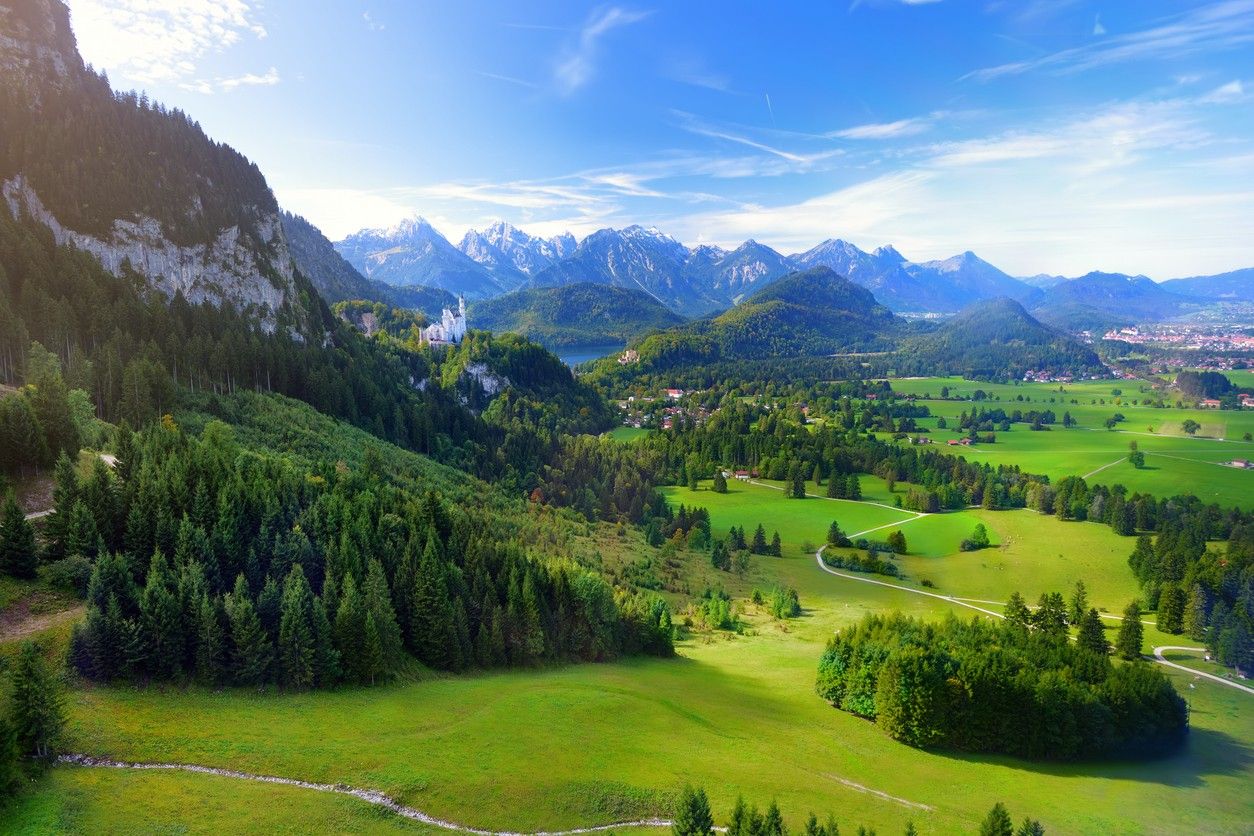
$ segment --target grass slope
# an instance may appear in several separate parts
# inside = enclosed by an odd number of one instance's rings
[[[862,823],[896,833],[912,818],[923,832],[970,833],[993,801],[1005,800],[1014,814],[1039,816],[1050,832],[1237,832],[1248,824],[1254,718],[1246,695],[1209,683],[1188,689],[1188,674],[1176,675],[1192,706],[1193,731],[1186,751],[1165,760],[1144,763],[1046,764],[918,751],[891,741],[871,724],[828,707],[813,695],[813,676],[820,650],[831,631],[871,610],[897,609],[932,618],[959,609],[941,600],[823,574],[802,544],[822,539],[835,505],[847,530],[909,516],[897,510],[814,499],[793,501],[766,487],[736,485],[729,495],[670,488],[671,500],[709,507],[716,532],[734,524],[778,526],[784,545],[783,558],[753,558],[752,584],[780,582],[798,587],[805,614],[781,625],[753,613],[746,635],[700,634],[681,645],[679,658],[432,679],[421,683],[319,694],[257,695],[249,692],[164,688],[93,688],[72,694],[71,744],[77,750],[138,760],[178,760],[381,789],[422,810],[478,826],[535,829],[608,822],[664,809],[685,781],[706,785],[721,822],[739,793],[763,803],[776,797],[796,829],[809,811],[833,811],[848,830]],[[1020,584],[1062,589],[1077,573],[1084,576],[1096,605],[1121,606],[1134,585],[1120,543],[1104,528],[1012,513],[969,511],[902,524],[918,553],[902,559],[908,571],[924,561],[945,592],[964,594],[959,582],[996,601]],[[1003,547],[974,555],[955,555],[951,537],[984,518]],[[92,804],[118,807],[102,821],[133,821],[140,800],[111,802],[94,795]],[[708,574],[704,555],[684,554],[693,576]],[[287,797],[275,794],[268,803],[287,808]],[[926,525],[958,520],[953,530]]]

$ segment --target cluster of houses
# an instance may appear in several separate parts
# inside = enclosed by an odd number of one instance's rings
[[[1222,403],[1219,399],[1209,398],[1199,400],[1198,404],[1199,408],[1210,409],[1219,409]],[[1254,395],[1246,394],[1241,394],[1239,397],[1239,402],[1242,408],[1254,408]]]
[[[1226,466],[1242,469],[1254,469],[1254,463],[1247,459],[1234,459],[1234,460],[1222,463]]]
[[[686,406],[679,403],[686,394],[684,390],[676,388],[663,389],[661,398],[638,397],[632,396],[616,404],[623,415],[623,425],[634,428],[657,427],[666,430],[674,427],[676,421],[682,417],[691,419],[698,424],[703,424],[710,416],[709,410],[702,406]],[[668,405],[659,406],[660,402]]]

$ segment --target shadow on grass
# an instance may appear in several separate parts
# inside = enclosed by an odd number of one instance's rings
[[[1207,777],[1243,775],[1254,765],[1254,750],[1242,740],[1219,730],[1193,728],[1181,749],[1169,755],[1140,759],[1085,761],[1034,761],[1001,755],[985,755],[937,752],[964,762],[1004,766],[1021,771],[1055,776],[1076,778],[1091,777],[1152,783],[1177,788],[1205,787]]]

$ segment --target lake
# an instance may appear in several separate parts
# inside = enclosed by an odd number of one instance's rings
[[[562,361],[573,367],[590,360],[598,359],[607,355],[620,353],[625,349],[625,344],[610,344],[577,346],[555,349],[551,349]]]

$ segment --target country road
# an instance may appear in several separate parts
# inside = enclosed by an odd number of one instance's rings
[[[901,591],[933,598],[970,609],[995,618],[1005,618],[1002,613],[977,606],[969,601],[978,600],[945,595],[879,580],[857,574],[838,571],[827,565],[821,557],[828,544],[825,544],[815,551],[816,561],[820,569],[829,574],[850,580],[896,589]],[[1164,659],[1159,651],[1168,650],[1201,651],[1201,648],[1163,646],[1155,648],[1153,657],[1144,657],[1160,664],[1202,677],[1228,686],[1254,695],[1254,689],[1219,676],[1202,672]],[[876,529],[869,529],[865,531],[847,535],[852,540]]]

